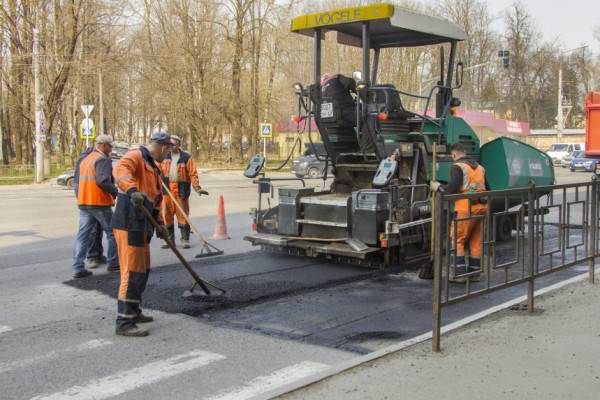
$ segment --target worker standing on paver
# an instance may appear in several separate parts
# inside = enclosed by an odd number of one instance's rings
[[[152,135],[149,145],[128,151],[118,163],[114,173],[119,192],[112,223],[117,244],[121,268],[120,284],[118,295],[118,309],[116,323],[116,334],[124,336],[148,336],[148,331],[138,327],[137,323],[151,322],[154,318],[143,314],[140,306],[141,300],[150,272],[150,251],[149,244],[154,232],[153,226],[146,219],[140,207],[145,207],[161,222],[159,207],[161,196],[160,170],[157,164],[163,161],[171,147],[171,140],[168,134],[160,132]],[[160,239],[167,236],[166,229],[162,228],[155,233]]]
[[[181,138],[172,134],[171,138],[172,146],[171,152],[161,164],[161,168],[163,176],[163,181],[183,211],[189,216],[189,199],[192,187],[199,195],[208,193],[203,191],[199,183],[197,170],[194,162],[189,153],[181,150]],[[174,216],[176,217],[181,236],[181,243],[183,248],[189,248],[190,227],[180,210],[175,204],[169,194],[165,193],[163,197],[162,207],[163,218],[171,240],[175,244],[175,237]],[[166,244],[161,248],[169,248]]]
[[[461,199],[454,202],[455,221],[452,225],[450,234],[452,238],[452,243],[456,243],[456,250],[455,268],[451,277],[452,282],[466,283],[466,278],[460,275],[481,270],[481,240],[483,220],[479,218],[469,218],[487,214],[487,203],[481,199],[472,199],[469,212],[469,199]],[[430,182],[431,191],[442,191],[446,194],[469,193],[482,192],[488,190],[485,174],[485,169],[475,161],[467,158],[463,144],[457,143],[452,146],[451,153],[454,163],[450,171],[450,177],[447,186],[435,181]],[[468,265],[465,257],[465,246],[469,249]],[[456,230],[456,238],[452,237]],[[469,219],[459,221],[464,218]]]
[[[85,268],[84,261],[95,235],[95,228],[98,223],[106,234],[108,242],[108,271],[119,271],[119,264],[114,236],[111,228],[112,208],[117,193],[117,189],[113,182],[112,171],[112,163],[109,156],[112,148],[112,137],[108,135],[99,135],[95,141],[94,150],[87,155],[80,164],[78,192],[77,200],[80,212],[80,218],[73,259],[73,278],[81,278],[89,276],[93,273]]]

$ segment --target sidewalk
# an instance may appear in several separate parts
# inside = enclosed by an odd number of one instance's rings
[[[442,353],[432,353],[430,340],[350,370],[321,382],[281,397],[281,399],[408,399],[412,400],[427,399],[526,399],[531,400],[600,399],[600,284],[591,285],[587,281],[570,285],[536,299],[536,311],[532,316],[525,311],[506,310],[441,337]]]

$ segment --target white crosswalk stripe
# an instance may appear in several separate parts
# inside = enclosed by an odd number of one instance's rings
[[[200,350],[194,351],[151,363],[126,371],[121,371],[116,374],[93,380],[82,386],[75,386],[63,391],[47,395],[35,396],[33,400],[57,400],[61,399],[78,400],[91,399],[98,400],[113,397],[188,371],[201,367],[226,358],[222,355]]]
[[[15,361],[11,362],[0,363],[0,373],[6,372],[12,370],[26,367],[45,361],[57,358],[68,352],[73,352],[86,351],[106,346],[112,344],[112,342],[104,339],[94,339],[76,346],[59,350],[53,350],[43,355]]]
[[[277,370],[270,374],[265,376],[258,377],[248,382],[241,387],[230,390],[209,398],[206,400],[245,400],[285,385],[313,374],[329,368],[329,365],[309,361],[305,361],[294,365]]]

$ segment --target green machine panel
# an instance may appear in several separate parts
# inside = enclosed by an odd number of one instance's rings
[[[526,187],[531,180],[537,186],[553,185],[555,180],[554,169],[550,158],[548,155],[529,145],[507,137],[501,137],[487,143],[481,147],[481,163],[486,171],[486,177],[492,190],[500,190],[512,188]]]

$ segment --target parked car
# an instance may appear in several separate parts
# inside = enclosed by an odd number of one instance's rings
[[[581,151],[582,152],[577,152],[578,154],[573,156],[569,167],[571,171],[581,170],[589,172],[595,172],[597,164],[600,163],[600,158],[590,157],[591,156],[586,156],[585,152]]]
[[[61,174],[57,177],[57,184],[69,187],[69,188],[73,188],[74,186],[74,170],[68,170]]]
[[[111,153],[111,158],[116,159],[123,157],[130,149],[127,145],[113,145],[113,147]]]
[[[561,167],[565,168],[569,167],[574,154],[579,152],[577,151],[573,152],[571,152],[566,155],[562,158],[560,163]]]
[[[325,167],[325,161],[320,160],[313,154],[311,154],[302,156],[297,159],[293,160],[291,168],[291,172],[300,178],[309,178],[313,179],[322,177],[324,175]],[[331,170],[332,166],[329,164],[328,171],[328,175],[331,175]]]
[[[547,152],[548,156],[550,156],[552,160],[554,165],[560,165],[563,157],[569,153],[574,151],[585,150],[585,145],[582,143],[556,143],[551,146]]]
[[[71,188],[75,187],[74,186],[74,168],[73,170],[69,170],[64,172],[57,177],[57,184]],[[113,168],[114,168],[118,160],[114,159],[112,161]]]

